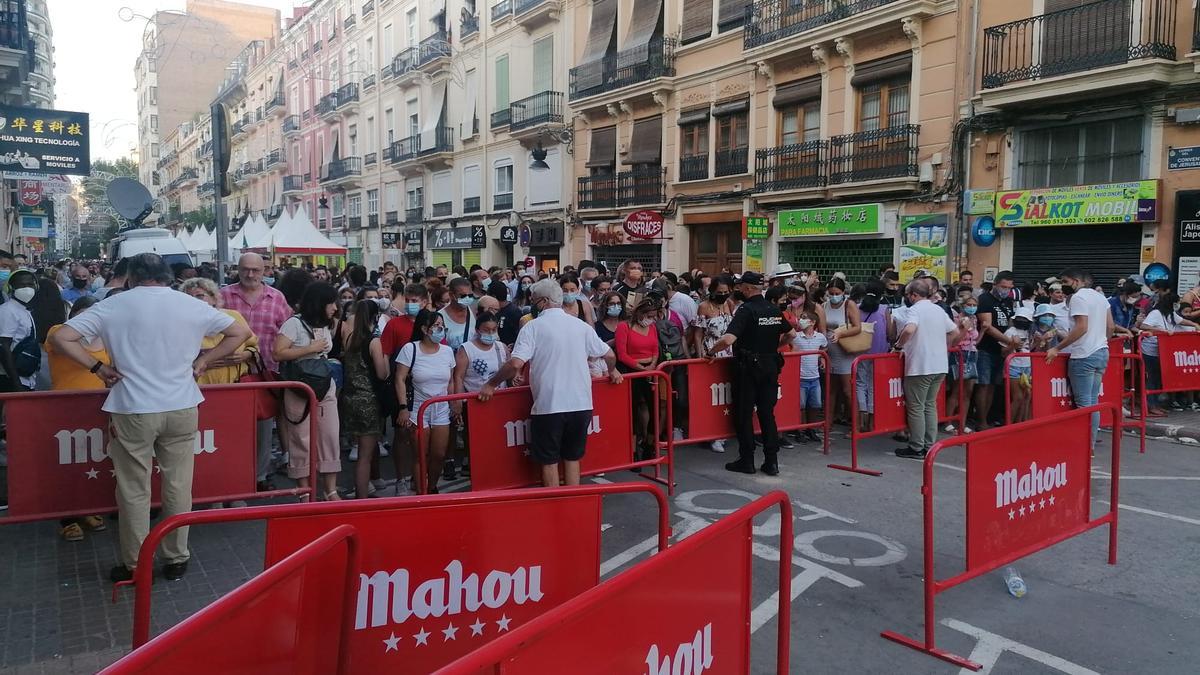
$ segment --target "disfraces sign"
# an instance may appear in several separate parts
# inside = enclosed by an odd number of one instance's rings
[[[664,227],[664,216],[657,212],[646,210],[631,212],[624,220],[623,229],[628,236],[640,239],[654,239],[662,236]]]

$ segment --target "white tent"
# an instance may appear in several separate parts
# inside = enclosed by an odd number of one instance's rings
[[[347,255],[347,249],[336,244],[316,229],[303,207],[290,217],[285,207],[284,213],[280,218],[272,232],[270,247],[275,254],[300,255]]]
[[[247,219],[240,230],[231,237],[229,243],[229,248],[231,252],[249,249],[256,243],[268,235],[271,228],[260,214],[256,213]]]
[[[211,231],[201,225],[192,235],[188,247],[189,251],[197,253],[208,252],[216,251],[216,242],[215,229]]]
[[[176,234],[176,238],[184,245],[185,249],[190,250],[191,235],[186,226],[181,226]]]
[[[260,252],[268,252],[272,245],[274,233],[280,231],[281,226],[286,227],[291,219],[285,207],[282,214],[277,220],[274,227],[270,227],[265,220],[261,220],[261,225],[256,228],[257,232],[257,236],[247,236],[246,240],[249,245],[243,248],[243,250],[252,250]]]

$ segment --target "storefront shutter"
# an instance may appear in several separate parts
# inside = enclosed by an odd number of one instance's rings
[[[1093,226],[1036,227],[1013,230],[1014,241],[1012,270],[1018,283],[1041,280],[1057,275],[1068,267],[1078,267],[1090,272],[1097,283],[1102,285],[1106,293],[1111,293],[1118,279],[1140,272],[1143,266],[1140,261],[1141,226],[1137,224],[1106,224]]]
[[[714,0],[684,0],[683,7],[683,15],[681,40],[684,45],[711,36]]]
[[[440,266],[445,266],[449,268],[452,264],[453,259],[451,250],[445,249],[431,250],[431,265],[435,267]]]
[[[482,251],[479,249],[465,249],[462,253],[463,266],[469,269],[473,265],[481,265],[481,255]]]

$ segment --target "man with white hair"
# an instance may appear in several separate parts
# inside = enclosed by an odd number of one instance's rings
[[[511,357],[481,389],[479,399],[487,402],[501,383],[511,379],[529,363],[533,402],[529,451],[533,459],[541,465],[544,486],[555,487],[559,485],[558,463],[565,462],[565,485],[578,485],[580,481],[580,461],[584,455],[588,426],[592,418],[592,386],[588,358],[603,358],[607,362],[610,382],[620,384],[624,378],[616,369],[616,355],[598,336],[591,326],[564,312],[561,286],[550,278],[534,283],[530,290],[532,306],[538,310],[537,317],[522,328],[512,349]]]

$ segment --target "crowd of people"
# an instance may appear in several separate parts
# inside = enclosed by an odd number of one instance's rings
[[[798,271],[782,263],[770,275],[651,272],[632,259],[614,267],[588,260],[551,272],[516,266],[399,268],[390,261],[379,268],[275,265],[251,252],[225,272],[212,265],[167,267],[153,254],[109,263],[62,263],[34,270],[24,261],[0,251],[0,280],[6,300],[0,307],[0,385],[5,391],[113,388],[105,410],[124,420],[114,425],[119,503],[144,517],[121,519],[123,565],[112,576],[127,579],[148,523],[148,496],[138,483],[157,437],[169,455],[189,427],[194,434],[198,385],[274,378],[304,382],[315,390],[317,405],[290,391],[283,395],[276,415],[262,415],[257,428],[258,490],[272,491],[277,471],[327,501],[409,492],[418,451],[425,458],[427,491],[470,472],[462,402],[422,406],[427,400],[455,393],[478,393],[483,401],[505,386],[531,385],[534,397],[531,455],[548,485],[577,484],[591,406],[591,379],[655,370],[668,360],[741,356],[755,339],[748,321],[773,324],[760,351],[823,351],[828,358],[801,357],[802,419],[871,429],[875,403],[870,362],[862,363],[853,382],[851,364],[858,355],[904,351],[908,428],[897,456],[922,458],[938,434],[937,396],[947,377],[949,416],[955,416],[961,387],[966,432],[1029,417],[1031,356],[1066,358],[1077,405],[1095,403],[1112,335],[1194,330],[1200,320],[1200,287],[1178,299],[1167,282],[1122,279],[1108,298],[1085,270],[1068,270],[1054,279],[1017,281],[1008,271],[980,284],[964,269],[948,287],[932,276],[902,281],[892,265],[865,280]],[[688,437],[686,369],[672,369],[674,400],[668,400],[643,377],[631,382],[636,460],[654,459],[665,436]],[[190,509],[190,465],[157,456],[177,488],[163,506],[168,513]],[[767,438],[766,473],[778,473],[775,452],[822,439],[816,430]],[[106,526],[102,517],[62,520],[61,536],[74,541]],[[163,548],[176,579],[186,568],[186,532]],[[747,434],[729,470],[754,473],[753,442]],[[1150,413],[1198,405],[1189,395],[1151,398]],[[1158,382],[1156,341],[1142,343],[1150,388]],[[654,407],[671,406],[676,429],[654,428]],[[752,385],[774,400],[768,377]],[[310,438],[309,414],[318,417],[318,438]],[[423,447],[415,448],[415,426],[423,426]],[[710,450],[724,453],[726,440],[713,440]],[[1011,399],[1004,397],[1006,376],[1014,382]],[[307,485],[314,461],[319,485]],[[393,471],[381,472],[381,461],[390,456]],[[827,367],[831,391],[821,391]]]

